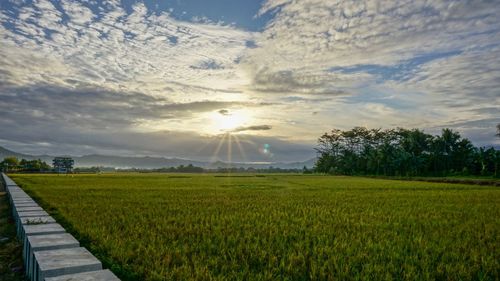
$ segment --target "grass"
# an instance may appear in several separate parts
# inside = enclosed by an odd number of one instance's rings
[[[0,280],[5,281],[19,281],[24,280],[22,256],[22,246],[16,238],[15,224],[11,215],[9,201],[4,188],[0,182]]]
[[[399,181],[363,178],[304,175],[273,175],[246,177],[217,175],[119,174],[65,176],[49,175],[12,175],[13,179],[38,201],[87,247],[123,280],[500,280],[500,188],[491,186]]]

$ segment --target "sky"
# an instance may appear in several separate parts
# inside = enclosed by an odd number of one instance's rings
[[[479,146],[500,146],[500,141],[495,136],[495,125],[500,122],[500,4],[496,1],[356,0],[352,1],[322,0],[253,0],[92,1],[41,1],[1,0],[0,6],[0,145],[24,153],[60,155],[108,154],[112,155],[177,157],[201,160],[248,162],[289,162],[306,160],[315,156],[314,147],[318,137],[334,128],[347,129],[357,126],[372,128],[419,128],[436,135],[445,127],[456,130]]]

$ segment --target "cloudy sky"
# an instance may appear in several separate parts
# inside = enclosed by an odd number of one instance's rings
[[[498,1],[408,1],[267,0],[79,1],[42,1],[2,0],[0,6],[0,145],[25,153],[73,154],[78,155],[93,153],[182,157],[203,160],[227,160],[229,153],[234,161],[301,161],[313,157],[316,138],[332,128],[346,129],[356,126],[375,128],[403,127],[424,129],[430,133],[437,133],[444,127],[453,128],[479,145],[500,145],[495,136],[495,125],[500,122],[500,6]]]

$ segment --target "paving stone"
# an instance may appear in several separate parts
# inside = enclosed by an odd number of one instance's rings
[[[13,205],[14,208],[19,209],[17,208],[33,207],[41,207],[35,202],[21,202],[23,203],[18,203]]]
[[[25,229],[24,226],[37,225],[51,224],[56,222],[56,221],[53,217],[49,216],[43,216],[39,217],[28,217],[20,218],[16,221],[18,222],[16,229],[17,231],[17,235],[24,240],[24,233]]]
[[[16,217],[17,215],[18,209],[19,211],[21,210],[30,211],[43,210],[42,208],[37,205],[39,204],[33,203],[23,203],[25,204],[12,205],[12,213],[13,217]]]
[[[16,212],[18,213],[22,212],[39,211],[44,211],[43,208],[42,208],[37,205],[32,205],[30,206],[24,206],[16,207]]]
[[[34,200],[31,197],[26,194],[27,195],[22,195],[16,194],[15,196],[11,196],[12,201],[16,201],[29,200]]]
[[[35,272],[34,261],[34,253],[38,251],[51,250],[71,248],[75,248],[80,246],[79,242],[71,235],[67,233],[60,233],[58,234],[36,235],[28,236],[24,244],[23,251],[23,258],[25,262],[26,276],[30,279],[34,276]]]
[[[48,216],[50,215],[46,212],[42,210],[37,210],[19,211],[18,209],[17,215],[18,213],[18,217],[35,217]]]
[[[66,232],[63,227],[59,224],[55,223],[51,223],[49,224],[29,225],[24,225],[23,228],[23,232],[26,236],[37,235],[44,235],[49,234],[64,233]]]
[[[22,199],[18,199],[12,200],[12,202],[11,203],[15,205],[19,204],[32,203],[36,203],[35,200],[31,199],[24,198]]]
[[[14,192],[18,192],[22,191],[24,192],[24,190],[23,190],[19,187],[18,186],[14,186],[10,185],[12,186],[6,186],[7,190],[9,193]]]
[[[50,216],[35,216],[33,217],[21,217],[20,220],[21,224],[26,225],[32,225],[41,224],[54,223],[56,222],[55,219]]]
[[[7,190],[10,196],[14,197],[21,196],[28,196],[28,194],[21,189],[14,190],[11,188]]]
[[[9,186],[11,187],[7,187],[7,192],[9,192],[9,194],[16,193],[25,193],[24,190],[23,190],[20,188],[16,186],[15,187],[13,186]]]
[[[11,202],[14,202],[26,200],[33,200],[32,198],[27,195],[23,196],[9,197],[11,198]]]
[[[34,253],[35,261],[35,275],[34,281],[39,281],[44,280],[49,277],[58,277],[56,276],[71,274],[102,270],[102,263],[97,259],[88,251],[82,247],[77,248],[63,249],[56,250],[40,251]]]
[[[16,185],[16,183],[8,177],[6,176],[2,177],[4,178],[4,181],[7,186],[12,185]]]
[[[23,198],[14,198],[10,197],[9,200],[10,198],[9,202],[10,200],[11,205],[15,205],[21,203],[37,203],[34,200],[29,197]]]
[[[107,270],[101,270],[99,271],[87,272],[83,273],[66,275],[58,276],[59,277],[46,278],[45,281],[116,281],[121,280],[115,276],[111,271]]]
[[[40,281],[44,280],[51,281],[68,281],[72,280],[91,281],[112,281],[121,280],[108,270],[102,270],[102,263],[84,248],[79,247],[79,242],[72,236],[65,232],[64,228],[60,225],[51,217],[23,190],[13,181],[8,177],[3,172],[1,176],[6,184],[6,188],[9,194],[9,198],[13,206],[12,211],[17,223],[18,237],[24,242],[23,249],[23,256],[25,263],[26,275],[30,280]]]
[[[16,215],[15,213],[14,219],[18,225],[21,219],[22,218],[39,217],[43,217],[48,216],[50,215],[46,212],[42,210],[26,211],[20,211],[16,210]]]

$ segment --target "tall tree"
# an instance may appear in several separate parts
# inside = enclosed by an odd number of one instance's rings
[[[438,176],[455,175],[491,175],[498,176],[498,170],[500,158],[500,152],[492,148],[475,148],[469,140],[461,137],[459,133],[449,129],[443,129],[441,135],[433,136],[417,129],[409,129],[400,128],[387,130],[375,129],[370,130],[360,127],[356,127],[351,130],[342,131],[337,129],[323,135],[318,139],[318,146],[316,150],[319,156],[315,166],[315,172],[351,175],[366,175],[407,176],[430,175]]]

